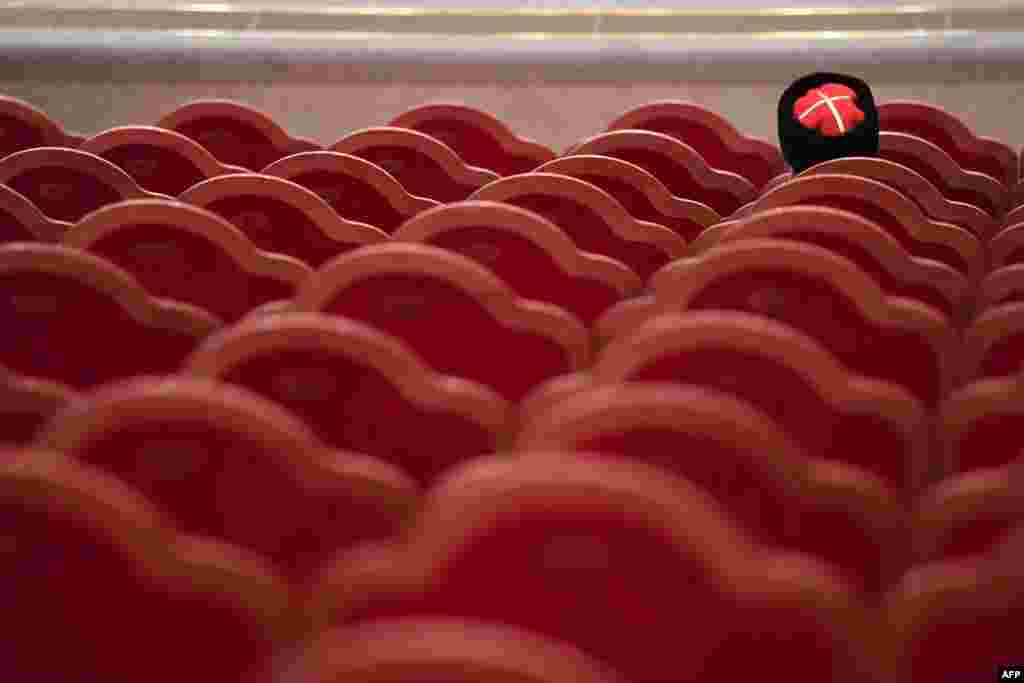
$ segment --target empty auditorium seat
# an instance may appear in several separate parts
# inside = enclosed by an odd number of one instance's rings
[[[905,669],[892,680],[933,680],[974,681],[995,680],[998,666],[1013,666],[1019,662],[1021,641],[1018,626],[1024,613],[1024,589],[1021,585],[1020,569],[1023,529],[1018,529],[1015,537],[1009,538],[984,556],[953,562],[927,564],[911,570],[888,599],[883,618],[892,634],[893,649]]]
[[[922,102],[902,101],[891,101],[877,106],[881,130],[906,133],[929,141],[939,147],[954,159],[962,168],[983,173],[1008,186],[1018,181],[1018,158],[1016,152],[1009,146],[995,139],[977,136],[958,117],[935,105]]]
[[[231,173],[246,172],[245,168],[222,164],[210,152],[193,140],[179,133],[153,126],[125,126],[110,129],[87,139],[78,147],[83,151],[97,155],[113,163],[127,173],[143,188],[149,191],[175,197],[193,185],[206,179]]]
[[[746,402],[724,393],[703,387],[654,381],[606,385],[572,394],[546,411],[529,414],[515,446],[519,451],[579,451],[635,458],[686,478],[708,492],[761,542],[773,547],[804,551],[822,558],[841,570],[849,582],[873,596],[903,570],[910,557],[902,550],[908,539],[907,520],[891,491],[874,477],[865,477],[861,469],[813,458],[767,414]]]
[[[71,223],[51,219],[44,215],[29,199],[10,187],[0,184],[0,243],[23,241],[58,242]]]
[[[998,220],[1009,207],[1009,190],[997,180],[984,174],[963,169],[942,149],[927,140],[903,133],[882,131],[879,137],[879,156],[911,168],[926,178],[949,199],[974,204]]]
[[[263,174],[287,179],[316,193],[343,218],[368,224],[391,234],[404,221],[422,211],[438,205],[435,200],[410,195],[391,174],[375,164],[351,155],[332,152],[310,152],[287,157],[263,169]]]
[[[977,309],[981,312],[989,308],[1006,303],[1015,303],[1024,302],[1024,262],[1002,267],[991,272],[980,284],[977,295]]]
[[[800,176],[828,174],[848,174],[872,179],[888,185],[916,203],[928,218],[941,222],[954,224],[965,228],[984,242],[992,237],[998,229],[999,223],[987,213],[973,204],[949,200],[926,178],[907,166],[885,159],[873,157],[845,157],[815,165],[803,172]]]
[[[836,355],[848,368],[864,375],[884,379],[905,386],[932,408],[948,392],[956,378],[955,357],[958,338],[938,311],[910,299],[888,297],[869,276],[845,258],[816,246],[784,240],[746,239],[717,246],[692,259],[681,259],[660,270],[651,280],[652,295],[617,304],[595,324],[595,334],[602,341],[660,312],[711,309],[744,311],[770,317],[802,331]]]
[[[436,371],[482,382],[509,400],[516,401],[540,380],[587,366],[591,344],[585,327],[576,317],[553,305],[521,298],[494,275],[467,257],[431,246],[409,243],[393,243],[364,247],[334,259],[310,277],[300,289],[294,301],[294,310],[342,315],[367,323],[403,340]]]
[[[609,306],[640,291],[643,283],[627,266],[606,256],[580,251],[562,230],[540,215],[511,205],[484,201],[467,201],[448,204],[423,212],[406,222],[393,236],[394,240],[424,243],[462,254],[486,267],[523,297],[553,303],[576,315],[586,324],[590,324]]]
[[[421,482],[429,482],[455,463],[494,451],[505,442],[510,406],[490,390],[476,383],[435,373],[398,340],[365,325],[333,316],[297,313],[251,319],[210,337],[186,362],[185,372],[241,385],[284,406],[304,420],[325,442],[337,448],[364,453],[397,465]]]
[[[172,372],[197,343],[221,324],[217,318],[193,306],[153,299],[131,275],[97,256],[63,246],[22,243],[0,246],[0,330],[0,362],[17,373],[58,381],[79,389],[134,374]]]
[[[842,582],[809,557],[756,552],[745,535],[723,518],[712,502],[687,483],[634,463],[608,459],[541,454],[517,458],[501,456],[466,464],[434,490],[407,544],[345,558],[324,575],[315,605],[314,622],[341,624],[396,617],[457,617],[505,624],[569,644],[618,671],[625,680],[662,683],[715,678],[747,657],[770,670],[784,670],[802,678],[821,671],[835,681],[863,680],[873,665],[874,646],[857,637],[865,631],[864,614]]]
[[[609,256],[624,263],[644,280],[660,267],[686,253],[686,241],[667,227],[634,219],[623,206],[610,195],[594,185],[571,177],[548,173],[531,173],[506,177],[488,185],[473,194],[470,199],[502,202],[515,205],[542,215],[563,230],[581,250]]]
[[[465,105],[450,103],[433,103],[415,107],[400,114],[388,123],[389,127],[409,128],[424,133],[441,141],[452,149],[468,164],[490,170],[502,176],[528,172],[545,162],[556,157],[554,151],[534,141],[518,137],[496,117],[479,109]]]
[[[65,131],[60,124],[56,122],[39,109],[24,101],[16,98],[0,95],[0,159],[16,152],[39,147],[76,147],[84,140],[83,136]]]
[[[712,168],[733,172],[746,178],[757,188],[761,188],[777,175],[785,171],[785,162],[777,146],[760,139],[744,136],[721,115],[693,103],[678,101],[658,101],[645,104],[625,112],[609,125],[608,130],[629,129],[643,129],[670,135],[696,150]]]
[[[265,113],[243,103],[227,100],[206,99],[193,101],[180,106],[159,120],[157,126],[179,133],[197,142],[222,163],[242,167],[251,171],[259,171],[276,160],[292,154],[321,149],[320,145],[310,140],[291,136]]]
[[[45,216],[58,221],[75,222],[99,208],[124,200],[163,197],[144,190],[127,174],[109,161],[90,153],[66,148],[35,148],[10,155],[0,161],[0,182],[15,190],[32,202]]]
[[[1019,485],[1024,467],[1024,459],[1004,466],[955,476],[939,483],[923,494],[917,503],[914,516],[915,544],[919,562],[960,559],[984,554],[996,546],[1014,527],[1024,524],[1024,496],[1020,495]]]
[[[990,270],[995,270],[1011,264],[1024,263],[1024,222],[1016,222],[1001,229],[988,243],[989,260]]]
[[[749,207],[748,214],[772,208],[794,205],[820,205],[850,211],[873,222],[897,239],[911,255],[937,260],[955,268],[975,282],[980,280],[986,269],[984,249],[980,240],[965,229],[955,225],[929,220],[910,199],[881,182],[856,176],[827,174],[795,178],[764,195]]]
[[[77,392],[60,383],[21,375],[0,364],[0,443],[7,445],[23,445],[31,442],[42,425],[78,399]]]
[[[438,617],[417,618],[413,617],[376,621],[332,630],[311,642],[290,663],[288,670],[295,680],[307,683],[421,683],[428,681],[444,681],[448,683],[478,683],[482,681],[506,681],[517,683],[625,683],[625,679],[597,659],[589,657],[570,645],[526,630],[481,621]]]
[[[1016,375],[1021,370],[1024,359],[1024,303],[1012,300],[1008,302],[993,306],[984,311],[964,330],[960,358],[960,373],[963,382],[984,378]]]
[[[200,677],[245,682],[262,680],[274,652],[294,640],[297,629],[289,609],[289,594],[284,584],[264,562],[244,551],[181,533],[145,499],[120,483],[57,454],[39,450],[5,451],[0,458],[0,516],[2,548],[0,593],[6,616],[0,622],[1,671],[5,680],[26,682],[91,681],[126,683],[142,680],[164,683]]]
[[[395,177],[410,194],[430,198],[443,203],[467,199],[475,190],[500,177],[495,172],[469,165],[450,147],[429,135],[405,128],[378,127],[354,131],[329,147],[331,151],[353,155],[367,160],[379,166]]]
[[[1004,466],[1018,458],[1024,448],[1022,425],[1024,425],[1024,392],[1017,375],[976,381],[963,387],[946,399],[940,407],[938,430],[942,457],[945,463],[945,470],[951,475]]]
[[[620,159],[596,155],[580,155],[559,158],[539,166],[536,173],[552,173],[574,177],[597,186],[618,200],[634,218],[662,225],[672,230],[689,242],[696,238],[703,230],[721,220],[717,212],[700,202],[677,197],[657,178],[640,167]]]
[[[288,256],[259,251],[240,230],[212,212],[176,201],[142,200],[115,204],[94,212],[66,233],[62,243],[103,257],[134,275],[152,295],[186,302],[204,308],[227,321],[237,320],[254,307],[268,301],[291,297],[296,289],[313,271],[298,260]]]
[[[698,253],[716,244],[723,244],[740,239],[769,238],[793,240],[821,246],[849,259],[874,279],[888,295],[912,298],[934,307],[959,326],[967,323],[972,312],[973,288],[965,276],[946,264],[933,260],[914,257],[905,250],[896,239],[874,223],[853,213],[824,206],[797,205],[759,211],[739,220],[723,223],[708,231],[692,245],[693,252]]]
[[[725,217],[757,196],[757,191],[750,181],[738,174],[714,168],[692,147],[668,135],[644,130],[614,130],[584,140],[572,150],[572,155],[598,155],[614,157],[633,163],[654,175],[676,196],[701,202]]]
[[[399,469],[372,457],[327,449],[296,416],[248,391],[207,380],[179,376],[164,378],[135,378],[86,395],[77,407],[58,416],[40,434],[36,445],[63,453],[118,478],[146,496],[188,533],[221,539],[269,558],[285,578],[299,582],[312,575],[336,551],[366,541],[387,538],[400,532],[417,506],[417,486]]]
[[[759,316],[727,311],[703,311],[658,316],[618,337],[602,350],[593,367],[586,372],[555,378],[539,386],[524,402],[522,411],[526,420],[543,413],[560,399],[586,389],[629,381],[663,381],[704,386],[745,400],[774,419],[814,459],[834,460],[863,469],[900,493],[915,493],[934,469],[929,461],[928,429],[924,407],[906,391],[894,385],[851,374],[830,352],[796,330]]]
[[[261,250],[288,255],[316,268],[335,256],[360,246],[386,241],[389,236],[382,230],[367,224],[343,218],[318,195],[296,183],[274,176],[258,174],[240,174],[213,178],[195,185],[179,196],[179,200],[209,210],[227,220],[240,230]]]

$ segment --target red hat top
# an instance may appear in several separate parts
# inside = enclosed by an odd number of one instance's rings
[[[833,83],[828,83],[809,90],[794,103],[793,115],[805,128],[816,131],[825,136],[832,137],[844,135],[865,119],[865,114],[857,105],[857,95],[850,87]]]

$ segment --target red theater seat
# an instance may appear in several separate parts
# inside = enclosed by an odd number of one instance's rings
[[[61,383],[20,375],[0,364],[0,443],[7,445],[22,445],[30,443],[43,425],[54,416],[78,400],[78,393]]]
[[[637,220],[613,197],[596,186],[572,177],[548,173],[529,173],[500,179],[474,193],[469,199],[503,202],[535,212],[546,218],[563,230],[581,250],[609,256],[624,263],[643,279],[665,264],[686,253],[686,243],[681,237],[662,225]]]
[[[179,533],[147,500],[118,482],[52,452],[28,450],[3,453],[0,459],[0,593],[5,615],[0,622],[0,667],[4,680],[29,682],[85,681],[170,683],[193,679],[199,670],[204,679],[260,682],[275,651],[293,641],[296,631],[286,586],[260,559],[238,549]]]
[[[90,153],[68,148],[34,148],[0,159],[0,183],[14,189],[34,204],[44,215],[56,221],[75,222],[99,208],[125,200],[163,197],[144,190],[127,174],[109,161]]]
[[[245,172],[244,168],[222,164],[210,152],[188,137],[166,129],[150,126],[125,126],[107,130],[84,141],[80,149],[108,160],[123,170],[143,188],[149,191],[175,197],[193,185],[209,178],[232,173]]]
[[[83,136],[65,131],[60,125],[39,109],[20,99],[0,95],[0,159],[13,153],[39,147],[76,147],[84,140]]]
[[[937,428],[945,471],[952,475],[1005,466],[1017,459],[1024,447],[1024,390],[1017,376],[983,380],[969,384],[948,397],[940,407]]]
[[[508,400],[516,401],[542,379],[585,367],[589,361],[590,341],[585,326],[574,316],[553,305],[520,298],[509,287],[477,263],[459,254],[421,244],[393,243],[361,248],[332,260],[307,280],[295,298],[294,310],[339,315],[367,323],[402,340],[438,372],[474,380],[492,388]]]
[[[263,174],[287,179],[317,194],[343,218],[368,224],[389,233],[394,232],[400,224],[422,211],[438,205],[434,200],[410,195],[392,175],[379,166],[358,157],[332,152],[312,152],[290,156],[263,169]]]
[[[1024,221],[1011,224],[1001,229],[988,243],[989,261],[990,269],[994,271],[1013,264],[1024,263]]]
[[[468,164],[490,170],[502,176],[527,172],[556,157],[554,151],[534,141],[517,137],[506,125],[493,115],[469,106],[450,103],[435,103],[422,105],[409,110],[392,119],[387,126],[412,129],[428,135],[449,146]]]
[[[409,193],[443,202],[459,201],[468,198],[474,191],[499,177],[495,172],[466,164],[452,148],[429,135],[405,128],[377,127],[364,129],[347,135],[330,147],[331,151],[348,154],[365,159],[379,166],[395,177]]]
[[[522,297],[553,303],[576,315],[586,324],[590,324],[609,306],[638,292],[644,283],[627,266],[606,256],[580,251],[563,231],[540,215],[511,205],[484,201],[468,201],[444,205],[424,212],[406,222],[393,236],[396,241],[420,242],[461,254],[481,264],[503,280]]]
[[[156,125],[181,134],[199,143],[222,163],[242,167],[251,171],[258,171],[277,160],[292,154],[322,149],[320,145],[310,140],[291,136],[265,113],[242,103],[226,100],[198,100],[184,104],[162,118]]]
[[[695,149],[668,135],[644,130],[615,130],[586,139],[572,150],[572,155],[598,155],[614,157],[637,165],[657,177],[675,196],[703,203],[725,217],[757,197],[757,189],[744,177],[735,173],[713,168]]]
[[[994,270],[982,281],[977,296],[977,309],[981,312],[1004,303],[1024,303],[1024,262],[1020,262]]]
[[[1016,152],[1009,146],[995,139],[977,136],[959,119],[940,107],[922,102],[902,101],[891,101],[878,106],[879,119],[882,130],[906,133],[927,140],[936,145],[949,155],[964,169],[983,173],[1008,186],[1018,181],[1018,160]]]
[[[937,260],[956,269],[970,278],[972,282],[979,282],[986,269],[984,248],[980,240],[965,229],[954,225],[929,220],[910,199],[883,183],[858,176],[828,174],[798,177],[774,189],[754,202],[748,210],[749,214],[768,209],[796,205],[818,205],[849,211],[870,220],[898,240],[909,253],[917,257]]]
[[[188,373],[237,384],[273,400],[302,418],[325,442],[337,448],[364,453],[394,464],[423,482],[431,481],[452,464],[492,452],[504,443],[509,406],[493,392],[473,382],[434,373],[401,342],[373,328],[341,318],[316,314],[289,313],[249,320],[211,337],[194,352],[185,365]]]
[[[224,218],[240,230],[261,250],[288,255],[316,268],[335,256],[361,246],[386,241],[389,237],[384,231],[368,224],[345,219],[315,193],[295,183],[275,176],[256,174],[240,174],[210,179],[192,187],[179,197],[180,201],[206,209]]]
[[[896,239],[872,222],[852,213],[823,206],[797,205],[759,211],[739,220],[726,222],[704,233],[692,247],[693,253],[699,253],[714,245],[743,239],[768,238],[794,240],[823,247],[849,259],[875,280],[887,294],[915,299],[933,307],[959,326],[969,321],[973,304],[973,288],[965,276],[951,267],[938,261],[914,257],[905,250]]]
[[[85,388],[134,374],[173,372],[196,343],[222,324],[218,319],[195,307],[152,298],[131,275],[99,257],[63,246],[21,243],[0,246],[0,330],[0,363],[21,374],[62,382],[74,388]]]
[[[580,155],[558,158],[535,169],[539,173],[551,173],[570,176],[599,187],[620,202],[634,218],[662,225],[674,231],[688,242],[693,240],[706,228],[720,221],[721,217],[711,208],[699,202],[674,196],[660,180],[640,167],[620,159],[596,155]]]
[[[664,381],[702,386],[745,400],[774,419],[813,458],[843,462],[879,478],[879,486],[890,486],[900,493],[915,493],[934,469],[929,460],[928,424],[924,407],[903,388],[852,374],[824,348],[797,331],[759,316],[723,311],[703,311],[658,316],[615,339],[603,349],[592,368],[582,373],[555,378],[539,386],[521,407],[525,419],[539,415],[560,400],[579,391],[630,381]]]
[[[984,174],[962,169],[956,161],[938,146],[924,139],[903,133],[882,131],[879,137],[879,156],[911,168],[926,178],[949,199],[968,203],[977,206],[998,220],[1009,207],[1009,190],[997,180]]]
[[[640,129],[667,134],[695,149],[711,167],[735,173],[747,178],[756,188],[760,188],[787,168],[778,147],[763,140],[744,136],[722,116],[696,104],[679,101],[658,101],[645,104],[627,111],[612,122],[607,130]]]
[[[836,355],[851,370],[867,376],[884,379],[906,387],[931,408],[952,388],[957,372],[953,364],[959,340],[945,319],[930,307],[908,299],[888,297],[869,276],[850,261],[820,247],[785,240],[743,239],[707,250],[697,258],[679,260],[659,271],[649,282],[654,295],[617,304],[594,325],[598,340],[606,340],[660,312],[712,309],[745,311],[772,318],[802,331]]]
[[[206,309],[227,321],[237,320],[253,308],[268,301],[292,297],[297,287],[314,271],[298,260],[287,256],[259,251],[237,228],[215,214],[188,204],[170,201],[149,200],[116,204],[90,214],[65,235],[64,244],[96,254],[132,273],[151,294],[192,304]]]
[[[960,374],[963,381],[1016,375],[1021,370],[1024,359],[1024,302],[1012,301],[991,307],[980,314],[964,332],[960,354]]]
[[[422,618],[455,617],[503,624],[571,645],[618,671],[625,680],[658,683],[715,679],[742,660],[804,679],[823,672],[831,680],[848,683],[874,674],[876,644],[865,642],[866,616],[845,585],[810,558],[759,551],[708,499],[688,483],[634,462],[584,456],[540,454],[520,457],[496,456],[462,466],[432,492],[419,523],[406,544],[349,555],[324,574],[314,605],[314,623],[365,624],[367,620],[403,616]]]
[[[416,485],[400,470],[372,457],[329,450],[296,417],[249,391],[206,380],[177,376],[166,378],[139,378],[110,386],[86,397],[77,409],[63,413],[40,434],[37,445],[62,452],[117,478],[144,494],[188,533],[222,539],[271,559],[284,576],[297,583],[312,575],[336,550],[398,534],[417,505]]]
[[[936,221],[958,225],[968,230],[982,241],[990,239],[998,229],[1000,223],[987,213],[973,204],[949,200],[926,178],[907,166],[885,159],[873,157],[847,157],[832,160],[813,166],[802,173],[801,177],[811,175],[834,174],[854,175],[879,181],[891,187],[916,203],[927,217]]]
[[[51,219],[46,216],[25,196],[5,185],[0,185],[0,243],[25,241],[38,242],[57,242],[68,228],[72,227],[70,223]]]

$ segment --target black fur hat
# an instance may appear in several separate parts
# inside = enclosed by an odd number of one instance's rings
[[[871,90],[864,81],[850,76],[832,73],[816,73],[798,79],[783,92],[778,104],[778,129],[780,146],[784,157],[795,174],[816,164],[833,159],[852,156],[877,156],[879,147],[879,117]],[[797,110],[800,100],[812,106],[803,108],[802,117]],[[853,94],[842,95],[847,89]]]

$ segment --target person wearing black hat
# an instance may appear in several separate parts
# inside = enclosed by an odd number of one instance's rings
[[[784,157],[795,175],[818,163],[838,158],[854,156],[877,156],[879,148],[879,117],[871,90],[864,81],[847,75],[828,73],[816,73],[798,79],[783,92],[778,105],[778,127],[780,146]]]

